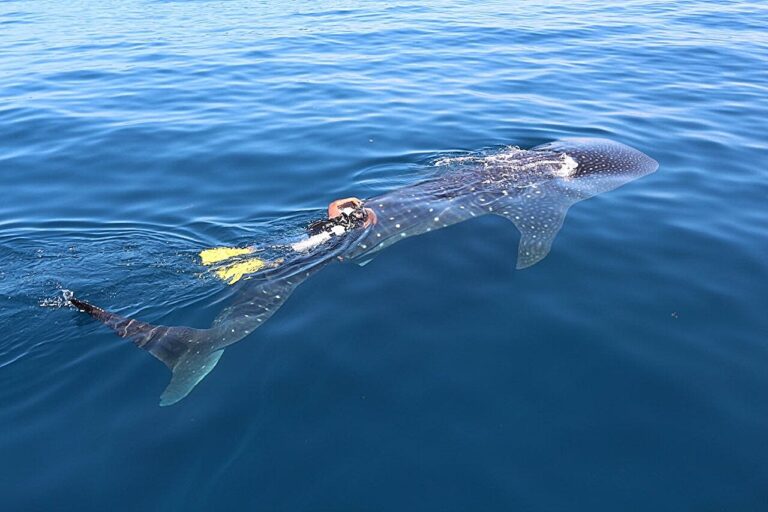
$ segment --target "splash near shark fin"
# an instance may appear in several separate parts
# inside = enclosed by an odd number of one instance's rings
[[[521,234],[519,245],[516,268],[521,269],[529,267],[544,259],[549,253],[555,238],[562,226],[569,207],[577,201],[570,198],[566,195],[556,186],[544,184],[531,187],[521,196],[506,207],[495,213],[512,221]]]

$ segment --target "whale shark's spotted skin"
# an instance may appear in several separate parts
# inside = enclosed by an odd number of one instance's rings
[[[605,139],[564,139],[525,150],[514,148],[441,159],[435,162],[437,173],[430,179],[366,200],[365,207],[374,210],[378,222],[367,228],[357,228],[305,254],[298,255],[276,268],[260,272],[241,284],[238,298],[218,315],[209,329],[156,326],[118,316],[74,298],[70,303],[112,327],[121,336],[129,339],[165,363],[172,372],[172,380],[161,397],[161,405],[169,405],[183,399],[216,364],[225,347],[243,339],[270,318],[299,284],[329,263],[338,259],[365,262],[375,253],[403,239],[446,227],[481,215],[492,214],[510,219],[521,233],[517,262],[518,269],[536,264],[547,255],[570,206],[577,202],[610,190],[655,171],[659,165],[648,156],[628,146]]]
[[[646,155],[625,145],[604,139],[569,139],[538,146],[530,150],[507,148],[495,152],[438,160],[438,167],[447,167],[446,171],[430,180],[367,200],[366,206],[374,210],[379,220],[369,234],[350,251],[353,257],[363,258],[404,238],[442,228],[480,215],[491,214],[502,216],[512,221],[522,234],[517,267],[524,268],[532,265],[544,258],[561,226],[568,208],[576,202],[612,189],[655,170],[658,164]]]

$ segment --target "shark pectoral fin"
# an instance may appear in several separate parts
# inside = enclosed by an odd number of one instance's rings
[[[557,189],[545,187],[538,187],[528,192],[508,207],[494,213],[512,221],[521,234],[519,245],[516,268],[521,269],[529,267],[537,263],[546,257],[550,251],[553,242],[563,223],[569,207],[575,202],[559,195]]]
[[[357,265],[361,267],[363,267],[370,263],[373,259],[374,258],[367,258],[367,259],[357,262]]]
[[[220,349],[213,352],[189,352],[180,357],[175,366],[171,369],[172,373],[171,380],[160,398],[160,406],[166,406],[174,404],[187,396],[190,392],[217,364],[224,350]]]
[[[364,252],[350,260],[360,267],[363,267],[368,264],[376,258],[380,252],[383,246],[379,245],[373,249],[370,249]]]
[[[523,269],[531,266],[537,263],[546,257],[549,252],[556,233],[554,233],[549,236],[544,236],[538,233],[522,232],[518,252],[518,256],[516,266],[517,269]]]

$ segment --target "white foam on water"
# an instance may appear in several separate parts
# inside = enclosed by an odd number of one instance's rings
[[[63,307],[70,305],[70,301],[74,294],[71,290],[65,289],[60,290],[60,295],[53,297],[43,298],[38,302],[39,306],[44,307],[48,307],[57,309]]]
[[[451,166],[456,165],[479,164],[484,166],[501,165],[508,163],[515,159],[519,154],[525,151],[515,146],[508,146],[494,153],[481,154],[475,153],[467,155],[442,157],[433,162],[433,166]]]

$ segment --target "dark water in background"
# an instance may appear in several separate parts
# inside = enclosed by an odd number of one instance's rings
[[[489,2],[479,6],[469,2],[21,2],[0,2],[0,506],[8,511],[102,510],[768,510],[768,170],[768,10],[764,2]],[[364,268],[335,264],[302,286],[269,323],[226,353],[213,373],[184,402],[166,409],[155,405],[169,375],[161,363],[72,310],[39,307],[63,286],[108,308],[158,323],[206,326],[232,291],[201,272],[194,257],[201,248],[255,241],[294,219],[312,216],[337,196],[370,196],[419,179],[425,162],[441,152],[510,144],[528,147],[563,136],[605,136],[634,146],[661,162],[658,173],[573,207],[548,259],[526,271],[513,271],[518,233],[505,219],[486,217],[395,245]]]

